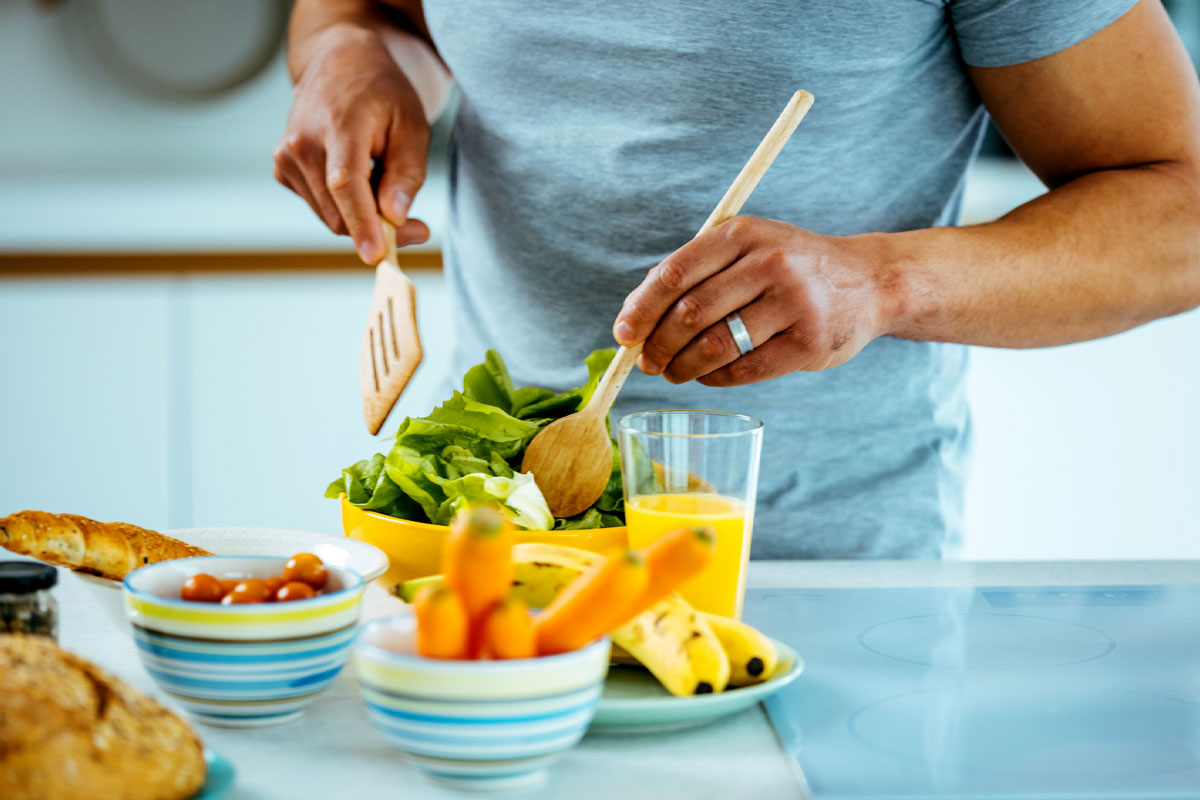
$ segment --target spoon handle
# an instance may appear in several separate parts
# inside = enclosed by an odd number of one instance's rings
[[[814,96],[805,90],[797,90],[752,155],[699,230],[698,235],[738,214],[752,192],[813,104]],[[643,348],[644,341],[633,345],[620,347],[601,380],[586,409],[600,417],[607,415],[626,379],[632,370]]]

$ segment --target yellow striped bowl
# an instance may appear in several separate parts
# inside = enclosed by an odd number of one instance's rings
[[[264,556],[210,557],[173,560],[140,568],[126,576],[123,591],[127,614],[142,664],[159,685],[201,723],[231,727],[257,727],[291,721],[334,680],[347,660],[355,634],[364,581],[355,571],[326,565],[329,577],[323,594],[313,599],[284,603],[225,605],[183,601],[178,596],[184,582],[193,574],[208,573],[220,578],[265,578],[282,573],[287,558]]]
[[[448,661],[423,658],[411,652],[415,623],[411,615],[396,615],[364,624],[355,648],[355,668],[369,716],[386,740],[405,754],[431,780],[458,788],[477,790],[505,790],[535,785],[543,779],[546,768],[581,739],[595,711],[608,666],[609,644],[607,637],[575,652],[539,658],[498,661]]]

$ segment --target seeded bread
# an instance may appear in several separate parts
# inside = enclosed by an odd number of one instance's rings
[[[0,798],[7,800],[47,800],[103,797],[109,800],[183,800],[197,794],[206,779],[201,741],[186,723],[159,704],[117,678],[57,646],[46,636],[0,635],[0,777]]]
[[[127,573],[146,564],[186,557],[212,555],[208,551],[153,531],[120,522],[106,523],[71,514],[55,514],[42,511],[21,511],[0,519],[0,545],[13,552],[34,557],[48,563],[115,580],[123,580]]]

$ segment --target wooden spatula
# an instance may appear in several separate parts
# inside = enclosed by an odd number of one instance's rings
[[[522,471],[533,475],[553,514],[560,518],[572,516],[590,507],[601,495],[611,475],[612,464],[611,445],[605,422],[620,389],[635,364],[643,345],[639,344],[619,349],[586,407],[553,423],[537,434],[528,446],[522,462]],[[716,207],[700,229],[701,233],[737,214],[761,178],[812,105],[814,98],[809,92],[801,90],[796,92]]]
[[[372,301],[363,338],[360,359],[360,385],[367,428],[373,435],[378,433],[422,359],[422,349],[416,322],[415,284],[400,269],[396,259],[395,228],[384,220],[386,254],[377,267]]]

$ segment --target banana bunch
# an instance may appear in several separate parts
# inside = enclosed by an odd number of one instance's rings
[[[778,663],[778,654],[771,640],[752,627],[734,619],[698,612],[676,595],[669,596],[612,633],[614,664],[639,664],[647,668],[669,692],[678,696],[711,693],[764,681],[772,675]],[[532,608],[544,608],[577,576],[601,563],[605,557],[574,548],[538,543],[527,543],[513,546],[514,578],[510,596],[521,599]],[[422,586],[442,580],[436,575],[401,583],[392,592],[409,603]]]

